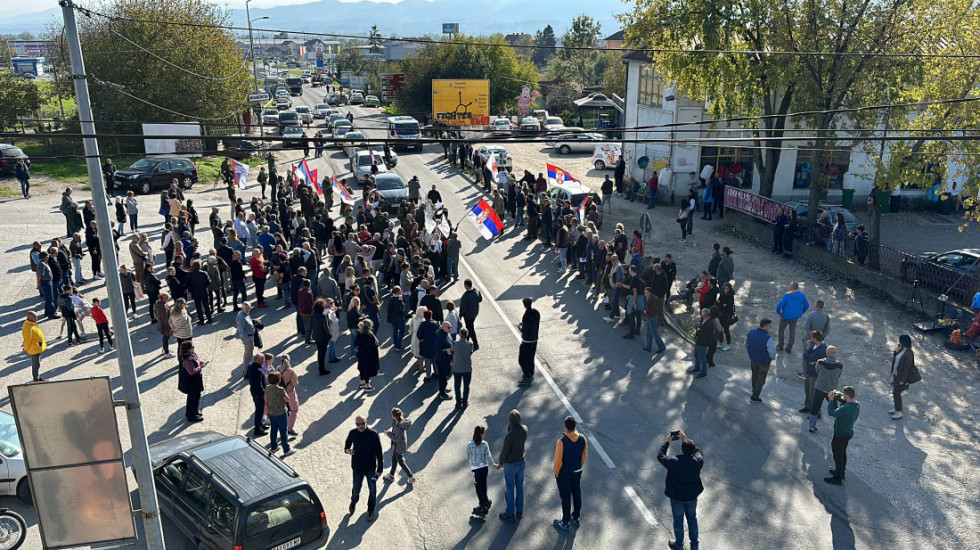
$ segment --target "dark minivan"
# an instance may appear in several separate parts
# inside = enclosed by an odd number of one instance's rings
[[[141,159],[124,169],[118,170],[115,174],[114,179],[117,187],[124,189],[130,189],[139,194],[148,194],[154,189],[168,189],[175,178],[183,189],[190,189],[198,180],[198,171],[193,162],[185,158],[173,156],[162,156]]]
[[[323,507],[310,485],[300,478],[298,473],[256,442],[241,436],[226,436],[211,430],[172,438],[149,446],[161,513],[170,519],[198,548],[240,550],[284,550],[298,548],[319,548],[326,543],[328,532]]]

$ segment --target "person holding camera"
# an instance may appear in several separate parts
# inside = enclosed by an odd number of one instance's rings
[[[856,393],[853,387],[845,386],[842,391],[838,390],[831,391],[827,397],[828,402],[827,411],[829,415],[835,418],[834,431],[831,444],[833,457],[835,465],[830,477],[824,478],[825,482],[836,485],[841,485],[845,475],[847,459],[847,446],[854,433],[853,427],[860,413],[860,405],[855,399]]]
[[[667,544],[672,550],[680,550],[684,548],[684,520],[686,516],[691,544],[691,550],[697,550],[699,546],[696,511],[697,499],[704,489],[700,476],[703,465],[703,458],[701,450],[697,448],[693,440],[688,439],[682,430],[676,430],[671,432],[659,450],[657,459],[667,469],[665,495],[670,499],[675,539]],[[681,454],[671,457],[666,454],[671,442],[681,440]]]

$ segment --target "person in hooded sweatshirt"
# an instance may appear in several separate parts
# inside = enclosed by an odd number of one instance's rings
[[[521,423],[522,419],[520,412],[514,408],[509,414],[509,425],[499,457],[497,469],[504,469],[506,511],[499,514],[500,519],[506,521],[513,521],[523,516],[524,498],[523,482],[526,463],[525,454],[525,446],[527,439],[527,427]]]
[[[837,388],[844,365],[837,360],[838,349],[834,346],[826,346],[826,357],[816,362],[816,380],[811,400],[811,408],[809,416],[809,433],[817,432],[816,422],[820,414],[820,409],[830,392]]]

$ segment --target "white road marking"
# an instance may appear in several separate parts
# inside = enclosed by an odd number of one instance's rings
[[[632,486],[628,485],[624,487],[624,491],[637,508],[644,519],[650,526],[657,527],[656,519],[650,511],[646,507],[635,491]]]

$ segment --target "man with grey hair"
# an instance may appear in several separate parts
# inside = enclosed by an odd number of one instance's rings
[[[242,368],[246,370],[253,355],[255,327],[250,316],[251,307],[248,302],[243,302],[241,310],[236,317],[236,322],[237,336],[242,343],[244,348]]]

